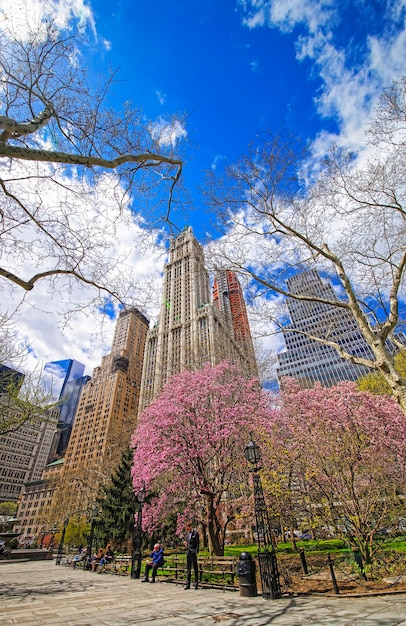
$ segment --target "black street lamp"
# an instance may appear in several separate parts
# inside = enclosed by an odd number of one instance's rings
[[[135,497],[138,507],[137,517],[134,526],[132,541],[131,570],[130,575],[132,579],[139,579],[141,572],[142,548],[142,507],[145,500],[145,489],[143,486]]]
[[[67,526],[69,522],[69,518],[67,517],[66,517],[63,524],[63,528],[58,548],[57,556],[56,558],[55,565],[60,565],[61,563],[62,556],[63,552],[63,547],[65,536]]]
[[[43,525],[43,527],[41,527],[41,534],[40,549],[44,548],[43,547],[44,540],[46,535],[46,529]]]
[[[86,569],[90,569],[92,554],[94,536],[96,520],[98,513],[98,508],[94,505],[91,512],[91,524],[86,553]]]
[[[251,439],[245,449],[245,456],[253,476],[254,496],[256,525],[258,549],[258,556],[262,593],[263,598],[268,599],[277,599],[281,597],[281,589],[276,554],[273,542],[270,523],[259,472],[261,468],[261,452],[259,446],[253,441],[251,435]]]

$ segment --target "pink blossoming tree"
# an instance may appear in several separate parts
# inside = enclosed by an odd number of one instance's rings
[[[324,388],[317,384],[314,389],[301,389],[295,381],[289,381],[282,394],[279,410],[273,412],[271,436],[266,449],[266,467],[264,473],[269,475],[265,483],[275,505],[280,507],[287,502],[295,508],[296,519],[332,526],[345,537],[352,547],[360,549],[366,562],[370,562],[379,545],[377,530],[396,523],[404,504],[398,494],[405,494],[406,480],[406,417],[391,397],[357,391],[354,383],[346,382],[331,388]]]
[[[210,551],[217,555],[223,554],[225,531],[228,523],[237,514],[240,503],[247,498],[248,474],[244,456],[244,448],[249,439],[249,433],[261,431],[269,421],[267,398],[261,389],[257,380],[246,380],[236,367],[225,362],[213,368],[207,366],[198,371],[185,371],[171,378],[158,398],[140,415],[138,425],[131,442],[134,447],[133,485],[136,492],[144,484],[152,499],[144,508],[144,528],[151,530],[158,528],[165,516],[176,511],[178,515],[178,533],[182,530],[186,520],[191,519],[200,522],[207,530]]]

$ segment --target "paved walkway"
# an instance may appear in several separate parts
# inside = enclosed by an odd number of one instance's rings
[[[320,596],[285,598],[275,601],[260,598],[241,598],[238,592],[204,589],[184,591],[182,586],[160,582],[154,584],[143,584],[138,580],[106,574],[101,575],[64,566],[55,566],[54,562],[23,562],[17,563],[1,561],[0,566],[0,626],[8,624],[23,624],[29,626],[48,624],[68,626],[152,626],[155,622],[161,626],[212,626],[223,623],[227,626],[303,626],[406,626],[406,594],[396,594],[365,598],[325,597]]]

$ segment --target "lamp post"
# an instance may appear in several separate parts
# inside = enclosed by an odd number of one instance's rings
[[[139,579],[141,571],[142,549],[142,507],[145,500],[145,489],[143,486],[135,498],[138,505],[137,519],[136,520],[134,526],[132,542],[131,569],[130,575],[132,579]]]
[[[94,536],[95,526],[96,522],[96,518],[98,514],[98,508],[94,505],[91,512],[91,523],[86,553],[86,569],[90,569],[90,567],[92,556],[92,552]]]
[[[63,547],[65,536],[67,526],[69,522],[69,518],[67,516],[64,521],[63,526],[62,532],[58,548],[57,556],[56,558],[55,565],[60,565],[62,557],[63,551]]]
[[[261,480],[259,472],[261,468],[261,452],[259,446],[253,441],[251,435],[251,439],[245,449],[245,456],[253,476],[254,496],[258,551],[258,556],[261,584],[263,598],[268,599],[277,599],[281,597],[281,588],[276,555],[273,543],[268,513],[265,502]]]
[[[43,527],[41,527],[41,535],[40,548],[42,551],[45,535],[46,537],[46,529],[43,525]]]

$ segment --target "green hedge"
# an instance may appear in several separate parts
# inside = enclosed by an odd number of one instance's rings
[[[338,539],[328,539],[330,540],[308,541],[296,541],[297,548],[304,548],[308,552],[326,552],[348,551],[349,549],[345,541]],[[247,546],[225,546],[225,556],[232,556],[239,557],[241,552],[248,552],[252,554],[256,554],[258,550],[257,545],[251,545]],[[291,542],[287,542],[285,543],[279,543],[276,548],[276,552],[290,554],[295,552]]]

